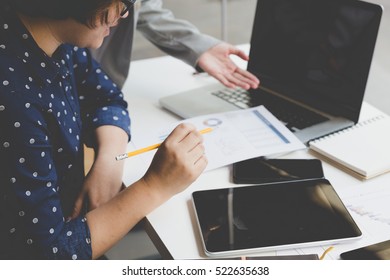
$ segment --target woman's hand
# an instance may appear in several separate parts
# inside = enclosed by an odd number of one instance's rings
[[[201,134],[197,131],[195,127],[189,124],[179,124],[162,144],[156,153],[150,166],[143,179],[148,187],[159,194],[163,198],[167,199],[183,190],[193,182],[203,171],[207,165],[207,160],[204,153],[203,138]]]
[[[91,232],[93,258],[96,258],[105,252],[129,231],[136,223],[174,195],[180,192],[190,185],[202,172],[206,168],[207,162],[204,152],[203,139],[200,133],[192,125],[182,124],[177,126],[160,147],[157,151],[145,175],[139,180],[135,182],[110,200],[102,205],[87,213],[87,222]]]

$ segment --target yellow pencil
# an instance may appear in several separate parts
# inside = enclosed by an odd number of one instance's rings
[[[125,159],[143,153],[156,149],[159,147],[160,147],[161,143],[159,143],[143,148],[130,152],[116,156],[116,159],[117,161]],[[212,131],[212,128],[208,128],[198,131],[202,134],[204,134]]]

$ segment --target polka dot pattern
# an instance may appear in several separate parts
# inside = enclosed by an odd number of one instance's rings
[[[83,143],[94,144],[93,131],[98,127],[104,125],[114,125],[120,127],[129,134],[130,120],[126,109],[127,105],[121,92],[95,61],[93,61],[88,50],[68,45],[61,45],[51,58],[44,54],[41,49],[37,48],[33,38],[13,12],[4,16],[0,10],[0,17],[6,23],[0,23],[0,87],[0,119],[6,119],[7,123],[0,121],[0,166],[7,166],[7,178],[1,187],[7,190],[6,198],[3,202],[9,211],[0,217],[7,217],[7,223],[0,219],[0,223],[8,225],[0,228],[0,235],[10,235],[15,239],[12,243],[19,242],[20,254],[21,258],[37,257],[32,252],[45,252],[38,258],[59,259],[91,259],[91,236],[83,215],[66,223],[69,213],[68,209],[72,209],[73,201],[64,201],[60,195],[71,191],[79,192],[84,180],[83,161]],[[10,248],[0,240],[0,245],[5,254],[14,254],[14,248]],[[4,31],[13,36],[3,36]]]

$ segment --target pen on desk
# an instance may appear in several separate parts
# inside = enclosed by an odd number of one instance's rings
[[[161,143],[159,143],[143,148],[130,152],[116,156],[116,159],[117,161],[125,159],[143,153],[156,149],[159,147],[160,147]],[[204,134],[212,131],[213,129],[209,127],[199,131],[202,134]]]
[[[331,246],[327,248],[319,258],[319,260],[321,260],[325,259],[325,257],[330,251],[334,249],[334,248],[335,247]]]

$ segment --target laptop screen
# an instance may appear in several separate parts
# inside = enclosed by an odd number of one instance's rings
[[[260,78],[262,86],[281,94],[333,115],[338,115],[357,122],[361,108],[383,8],[377,5],[360,1],[350,0],[259,0],[255,18],[251,42],[250,59],[247,69]]]

